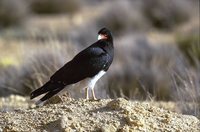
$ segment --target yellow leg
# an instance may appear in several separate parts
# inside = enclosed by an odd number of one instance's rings
[[[88,101],[89,99],[89,97],[88,88],[89,87],[85,88],[85,97]]]
[[[96,96],[95,95],[94,89],[92,89],[92,92],[93,100],[97,100]]]

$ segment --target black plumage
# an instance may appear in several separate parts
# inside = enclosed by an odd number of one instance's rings
[[[85,49],[79,53],[70,61],[52,75],[49,81],[40,88],[32,92],[30,98],[32,99],[42,94],[47,93],[44,97],[40,99],[40,101],[44,101],[49,98],[61,91],[65,86],[76,83],[84,79],[88,78],[92,78],[97,75],[100,71],[104,71],[106,72],[109,68],[113,60],[114,53],[113,40],[112,36],[109,30],[105,28],[102,28],[98,33],[100,37],[100,39],[96,42]]]

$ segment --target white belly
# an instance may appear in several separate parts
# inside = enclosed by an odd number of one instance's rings
[[[102,70],[103,71],[101,71],[96,75],[90,79],[89,79],[88,83],[88,87],[89,89],[93,89],[96,83],[106,72]]]
[[[102,70],[103,71],[101,71],[93,77],[91,78],[87,78],[75,84],[70,85],[65,88],[62,93],[65,93],[63,92],[68,91],[70,93],[71,97],[76,98],[81,98],[85,97],[82,95],[84,95],[83,93],[85,92],[85,88],[94,89],[96,83],[106,72]]]

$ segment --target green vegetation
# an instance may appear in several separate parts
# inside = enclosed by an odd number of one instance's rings
[[[191,34],[193,35],[178,36],[177,39],[178,46],[179,48],[187,58],[192,65],[196,65],[198,61],[199,63],[200,59],[200,39],[199,34],[194,34],[196,35]]]

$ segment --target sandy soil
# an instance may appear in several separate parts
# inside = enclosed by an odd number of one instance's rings
[[[84,99],[80,99],[76,100],[65,96],[57,96],[53,98],[43,106],[36,107],[32,103],[28,103],[21,97],[17,96],[13,96],[6,100],[8,101],[10,99],[18,100],[24,106],[17,107],[21,105],[14,105],[15,109],[9,112],[2,108],[2,103],[0,103],[1,112],[0,113],[0,131],[39,131],[64,131],[68,132],[77,131],[99,131],[103,132],[128,131],[175,131],[179,132],[184,131],[189,131],[196,132],[200,131],[200,121],[196,117],[192,116],[179,114],[153,106],[152,103],[131,101],[128,101],[122,98],[114,99],[104,99],[97,101],[89,101]],[[6,102],[5,98],[3,102]],[[9,106],[9,103],[6,104]]]

